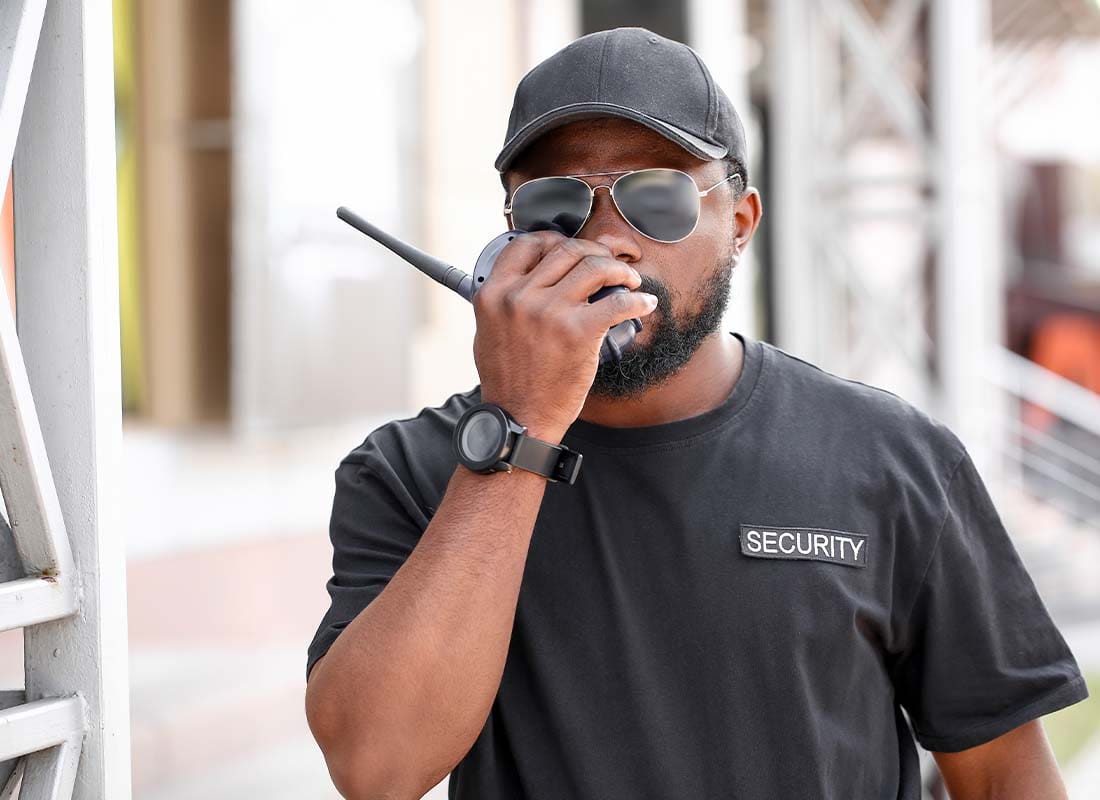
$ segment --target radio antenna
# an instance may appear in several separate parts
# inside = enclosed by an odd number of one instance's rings
[[[346,207],[342,206],[337,209],[337,217],[366,235],[383,245],[432,279],[454,291],[467,300],[472,302],[473,290],[473,282],[470,275],[381,230]]]

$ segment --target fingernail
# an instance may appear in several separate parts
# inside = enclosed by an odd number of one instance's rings
[[[643,293],[644,297],[646,301],[651,307],[655,307],[658,303],[658,299],[655,295],[647,293]]]

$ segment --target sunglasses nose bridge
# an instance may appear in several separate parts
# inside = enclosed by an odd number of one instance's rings
[[[590,187],[592,196],[589,214],[585,222],[585,226],[588,226],[596,213],[597,207],[596,197],[599,189],[606,189],[608,193],[608,197],[613,215],[616,215],[632,229],[636,229],[633,224],[626,218],[614,196],[613,184],[598,184]]]
[[[618,206],[614,199],[614,195],[612,191],[612,185],[608,184],[598,184],[596,185],[590,185],[591,194],[591,198],[589,214],[589,219],[595,213],[597,204],[597,194],[600,189],[606,189],[612,204],[618,212]]]

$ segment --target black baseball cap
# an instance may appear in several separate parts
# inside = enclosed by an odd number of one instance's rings
[[[702,160],[714,160],[735,157],[747,165],[745,135],[741,120],[724,91],[718,86],[698,54],[689,46],[640,27],[621,27],[583,35],[538,64],[521,79],[516,89],[504,145],[493,165],[502,174],[523,149],[539,136],[555,128],[580,119],[611,116],[634,120],[680,145]]]

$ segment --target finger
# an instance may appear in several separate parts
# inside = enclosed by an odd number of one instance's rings
[[[588,255],[610,256],[612,251],[604,245],[590,240],[564,237],[557,241],[530,273],[529,284],[532,288],[543,288],[555,285],[576,266],[579,261]]]
[[[512,283],[529,272],[561,241],[568,238],[556,231],[546,230],[527,233],[517,234],[498,254],[487,282],[493,282],[497,285],[504,285]]]
[[[635,269],[623,261],[609,256],[596,256],[590,255],[583,258],[556,284],[552,288],[560,296],[575,302],[584,302],[597,291],[605,286],[623,285],[630,289],[637,289],[641,284],[641,276]]]
[[[577,312],[582,322],[594,334],[606,331],[622,321],[636,317],[641,318],[651,313],[656,307],[656,296],[638,291],[618,291],[610,294],[593,303],[588,304]]]

